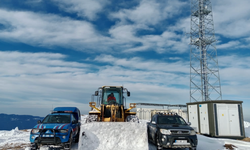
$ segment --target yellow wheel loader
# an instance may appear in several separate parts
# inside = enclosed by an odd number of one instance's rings
[[[128,98],[130,96],[130,92],[125,88],[122,86],[102,86],[96,91],[92,98],[92,102],[89,103],[90,108],[91,106],[91,111],[89,112],[89,116],[86,120],[86,122],[91,122],[95,121],[104,122],[139,122],[139,120],[137,116],[136,117],[136,112],[131,112],[131,109],[135,108],[136,104],[135,103],[131,103],[129,104],[129,108],[125,108],[126,100],[126,99],[123,94],[127,93]],[[97,98],[97,104],[94,100],[94,96],[98,97]]]

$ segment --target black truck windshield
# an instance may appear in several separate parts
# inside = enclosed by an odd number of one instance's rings
[[[46,116],[42,123],[70,123],[70,115],[49,115],[47,116]]]
[[[184,119],[178,116],[159,116],[158,119],[158,124],[173,124],[182,125],[186,125],[186,123]]]

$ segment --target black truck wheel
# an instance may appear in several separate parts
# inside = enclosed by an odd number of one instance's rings
[[[38,149],[38,145],[35,143],[31,143],[31,150],[37,150]]]
[[[160,143],[159,140],[158,136],[154,137],[157,139],[155,139],[156,143],[155,141],[157,148],[157,150],[162,150],[163,148]]]
[[[64,149],[70,150],[72,145],[73,140],[73,136],[72,132],[71,132],[69,140],[67,143],[67,145],[66,143]]]
[[[78,143],[79,141],[79,134],[80,130],[79,130],[75,138],[75,143]]]

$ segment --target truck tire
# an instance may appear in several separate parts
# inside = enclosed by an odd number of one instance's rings
[[[32,144],[31,146],[31,150],[37,150],[38,149],[38,145],[36,144]]]
[[[158,136],[156,135],[155,139],[156,137],[155,141],[157,142],[155,142],[157,147],[157,150],[162,150],[164,148],[160,145]]]
[[[72,145],[73,139],[73,135],[71,131],[69,139],[67,143],[67,145],[66,143],[64,149],[70,150]]]
[[[75,143],[78,143],[79,141],[79,134],[80,130],[79,130],[75,138]]]
[[[135,115],[129,115],[128,117],[127,115],[126,122],[135,122],[139,123],[139,118]]]

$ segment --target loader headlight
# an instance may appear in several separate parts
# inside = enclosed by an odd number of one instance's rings
[[[160,132],[163,134],[170,135],[171,133],[171,131],[169,130],[164,129],[160,129]]]
[[[193,130],[191,130],[190,133],[190,135],[196,135],[196,132]]]
[[[67,133],[68,131],[68,129],[62,129],[58,131],[61,133]]]
[[[31,133],[35,134],[39,132],[39,129],[33,129],[32,128]]]

